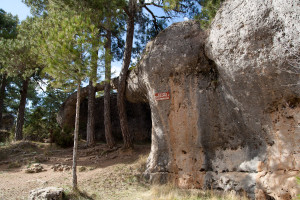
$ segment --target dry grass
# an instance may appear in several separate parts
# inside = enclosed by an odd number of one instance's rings
[[[138,160],[135,162],[133,166],[138,172],[143,173],[146,169],[146,167],[148,155],[143,154],[145,155],[140,155]]]
[[[241,197],[233,193],[222,193],[212,190],[206,191],[193,189],[189,190],[180,189],[172,185],[156,185],[152,186],[144,182],[143,173],[146,168],[147,159],[150,150],[150,146],[137,146],[134,151],[124,151],[120,148],[113,151],[107,151],[105,145],[100,144],[97,146],[89,149],[83,148],[79,148],[80,162],[78,169],[78,184],[80,191],[73,192],[71,188],[71,171],[55,172],[50,168],[55,164],[66,162],[65,164],[70,165],[72,154],[72,148],[62,150],[55,147],[44,144],[23,142],[20,142],[5,146],[0,147],[0,154],[8,155],[6,160],[4,157],[0,170],[0,199],[13,199],[18,196],[22,199],[26,199],[30,190],[41,186],[41,182],[44,187],[50,186],[61,187],[65,189],[66,195],[65,199],[77,199],[82,200],[86,199],[101,200],[202,200],[212,199],[215,200],[221,199],[230,200],[246,199],[245,197]],[[40,173],[29,175],[24,173],[25,165],[29,165],[41,157],[48,157],[47,161],[43,162],[43,166],[47,171]],[[11,169],[7,171],[7,168],[19,168],[15,170]],[[19,179],[14,178],[19,176]],[[105,154],[101,153],[105,151]]]
[[[150,199],[153,200],[248,200],[248,199],[245,194],[241,196],[235,193],[234,191],[230,192],[222,192],[211,190],[186,189],[180,189],[170,184],[166,184],[168,185],[160,185],[152,186],[150,191],[151,191]]]

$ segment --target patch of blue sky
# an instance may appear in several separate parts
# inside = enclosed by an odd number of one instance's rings
[[[5,12],[10,13],[13,15],[17,15],[20,21],[21,21],[25,20],[27,16],[31,16],[30,9],[31,8],[27,7],[23,2],[22,4],[22,0],[0,0],[0,8],[4,10]]]

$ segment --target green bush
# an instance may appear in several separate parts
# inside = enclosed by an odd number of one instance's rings
[[[209,28],[210,25],[215,16],[221,5],[224,0],[200,0],[199,3],[201,6],[201,12],[197,15],[195,16],[195,20],[196,19],[200,20],[201,24],[201,28],[205,29]]]
[[[69,128],[64,128],[61,130],[57,130],[53,132],[53,142],[55,143],[59,146],[64,148],[73,146],[73,130]]]
[[[10,136],[10,132],[9,132],[5,130],[0,130],[0,143],[4,143],[8,141]]]

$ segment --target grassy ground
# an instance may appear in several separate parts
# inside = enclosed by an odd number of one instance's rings
[[[214,191],[192,190],[187,190],[179,189],[171,185],[152,186],[144,182],[141,173],[145,170],[147,157],[150,150],[150,145],[136,145],[135,150],[127,151],[123,151],[120,144],[117,148],[110,150],[104,144],[99,144],[92,148],[85,148],[83,144],[79,146],[78,175],[78,181],[79,191],[74,193],[71,188],[71,171],[53,171],[52,167],[56,164],[62,164],[66,166],[71,166],[72,159],[72,148],[62,149],[48,144],[24,142],[8,145],[0,146],[0,200],[28,199],[29,191],[36,188],[53,186],[58,187],[63,187],[66,195],[65,199],[122,200],[175,200],[226,199],[230,200],[245,199],[232,193],[221,193]],[[25,170],[33,164],[31,163],[40,163],[47,171],[31,174],[25,173]]]

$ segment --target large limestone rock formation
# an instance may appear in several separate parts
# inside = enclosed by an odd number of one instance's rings
[[[129,129],[133,136],[135,142],[149,142],[151,137],[151,115],[149,105],[145,103],[138,103],[134,104],[126,101],[126,108],[128,119]],[[60,110],[57,117],[58,122],[60,126],[71,130],[74,126],[75,120],[76,96],[76,93],[74,93],[65,101]],[[95,134],[96,140],[100,140],[105,141],[104,116],[104,100],[103,96],[96,99],[95,104]],[[117,105],[117,94],[113,93],[115,94],[111,94],[111,112],[112,134],[116,140],[122,140],[122,136],[119,119],[119,115]],[[80,119],[80,130],[79,130],[81,138],[86,138],[87,116],[88,118],[88,102],[86,98],[88,93],[86,88],[84,88],[81,96]],[[97,88],[100,90],[102,89],[99,87]]]
[[[127,98],[134,102],[149,102],[152,116],[152,145],[147,167],[146,175],[152,181],[166,182],[173,181],[181,187],[190,188],[212,188],[228,190],[246,191],[251,198],[264,199],[293,199],[299,191],[295,178],[300,172],[300,79],[299,59],[298,66],[295,62],[300,53],[300,19],[299,2],[295,0],[252,1],[228,0],[218,12],[209,32],[201,31],[199,23],[191,21],[174,24],[158,35],[147,47],[137,68],[130,72],[127,82]],[[170,100],[156,100],[155,93],[169,92]]]
[[[230,155],[241,158],[233,164],[240,165],[245,164],[251,166],[252,170],[242,170],[246,172],[255,172],[256,193],[264,193],[277,199],[290,199],[295,196],[297,192],[295,180],[295,176],[299,175],[300,163],[300,75],[300,2],[295,0],[290,0],[258,1],[227,1],[216,17],[211,29],[206,46],[206,51],[209,58],[215,61],[218,67],[219,73],[222,78],[222,87],[227,99],[239,112],[239,122],[245,125],[245,129],[254,137],[256,144],[249,149],[250,154],[249,161],[242,162],[240,153],[236,152]],[[257,151],[253,149],[258,149],[257,154],[252,154]]]
[[[129,130],[133,136],[134,141],[138,143],[143,142],[149,142],[151,139],[151,114],[150,109],[148,104],[144,103],[138,103],[134,104],[126,101],[126,105],[127,117],[129,126]],[[95,131],[96,139],[99,140],[105,141],[104,111],[104,97],[99,97],[101,98],[96,98],[95,107]],[[112,133],[115,139],[121,141],[122,139],[122,132],[121,132],[119,116],[117,105],[117,94],[111,94],[111,113]],[[82,138],[86,138],[86,131],[88,103],[87,98],[81,103],[80,118],[81,127],[80,131]],[[75,116],[73,116],[73,120],[75,120]]]

